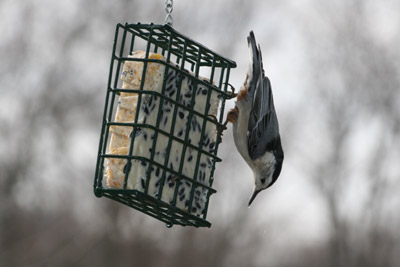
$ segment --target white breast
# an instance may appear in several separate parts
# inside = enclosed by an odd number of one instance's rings
[[[235,123],[233,123],[233,131],[234,141],[237,148],[242,157],[243,157],[250,167],[252,167],[252,162],[249,156],[247,141],[248,139],[248,120],[250,112],[250,104],[245,101],[247,100],[241,100],[243,101],[239,101],[235,102],[236,106],[238,107],[239,111],[238,121]]]

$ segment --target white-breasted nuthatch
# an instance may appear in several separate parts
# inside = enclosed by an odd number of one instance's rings
[[[248,204],[250,206],[258,193],[274,184],[280,174],[284,157],[279,130],[278,122],[274,104],[270,81],[264,74],[260,45],[257,47],[253,31],[251,31],[248,40],[250,55],[250,62],[245,81],[238,94],[235,103],[235,107],[228,114],[226,122],[221,126],[225,129],[228,122],[233,123],[233,131],[234,141],[238,151],[253,171],[255,184],[255,187]]]

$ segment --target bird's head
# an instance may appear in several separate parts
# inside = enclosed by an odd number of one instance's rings
[[[262,166],[262,167],[257,169],[254,173],[255,179],[255,186],[252,194],[249,200],[248,206],[250,206],[254,200],[257,195],[263,190],[267,189],[275,183],[279,176],[281,172],[284,156],[283,150],[281,144],[280,138],[278,138],[276,146],[276,150],[274,150],[272,154],[273,158],[273,162],[269,165]]]

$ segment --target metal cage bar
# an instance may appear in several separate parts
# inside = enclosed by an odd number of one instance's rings
[[[236,63],[214,52],[197,42],[174,30],[170,25],[138,24],[127,24],[117,24],[114,39],[104,110],[94,182],[94,192],[97,197],[104,196],[138,210],[163,222],[170,226],[175,224],[184,226],[205,227],[210,227],[211,223],[206,220],[210,196],[217,191],[212,188],[215,163],[222,160],[217,156],[218,142],[215,143],[215,148],[209,151],[203,148],[203,140],[207,123],[216,123],[209,115],[211,93],[217,93],[220,97],[219,118],[218,123],[222,123],[225,101],[230,96],[227,92],[227,84],[229,80],[230,69],[236,67]],[[122,188],[116,189],[103,186],[105,159],[118,159],[127,163],[124,167],[124,178]],[[116,111],[115,101],[122,92],[137,95],[136,111],[133,122],[112,121]],[[127,127],[131,129],[129,152],[125,155],[118,155],[106,151],[110,140],[110,130],[111,126],[122,127]],[[128,61],[141,62],[143,66],[139,89],[120,89],[121,64]],[[174,132],[178,110],[188,112],[187,123],[191,124],[194,117],[202,119],[199,145],[190,142],[190,130],[188,126],[182,138],[175,136]],[[168,138],[167,151],[170,151],[173,142],[182,145],[178,169],[168,166],[170,153],[166,153],[163,163],[155,161],[155,153],[158,139],[161,135]],[[193,92],[200,90],[200,86],[207,89],[207,100],[205,109],[202,113],[194,109],[196,93],[192,93],[190,103],[186,106],[179,101],[184,78],[193,84]],[[164,65],[164,79],[162,85],[161,92],[145,90],[144,85],[148,66],[151,62]],[[135,139],[138,129],[144,129],[154,132],[149,158],[134,154]],[[153,97],[159,99],[157,118],[155,124],[138,121],[141,110],[141,105],[143,97]],[[147,168],[143,191],[128,188],[128,181],[133,161],[139,162]],[[171,128],[167,130],[159,128],[162,109],[164,104],[173,105],[173,114]],[[162,196],[165,186],[167,173],[176,177],[172,201],[168,203],[163,201]],[[211,163],[208,183],[199,180],[198,174],[200,161],[203,154]],[[196,155],[193,176],[183,175],[184,161],[188,148]],[[184,183],[189,186],[190,192],[186,209],[178,208],[177,204],[178,192]],[[171,97],[166,94],[167,75],[171,72],[175,74],[178,80],[176,96]],[[149,195],[149,188],[153,169],[157,169],[161,174],[156,195]],[[197,213],[194,204],[195,195],[197,188],[205,194],[205,203],[201,213]],[[133,58],[128,56],[141,45],[145,53],[145,58]],[[151,51],[161,54],[167,60],[150,59],[149,55]],[[200,71],[209,71],[209,81],[200,77]],[[186,68],[195,73],[190,74]]]

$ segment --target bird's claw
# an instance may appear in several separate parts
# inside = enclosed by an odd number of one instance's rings
[[[231,92],[227,94],[230,95],[226,98],[231,99],[237,97],[238,94],[235,93],[235,89],[234,86],[233,86],[229,83],[225,83],[230,87],[231,91]]]
[[[220,124],[218,121],[218,120],[215,115],[207,115],[211,118],[212,118],[214,123],[215,123],[217,130],[217,142],[218,144],[222,142],[222,139],[223,131],[227,129],[227,127],[225,123],[224,124]]]

